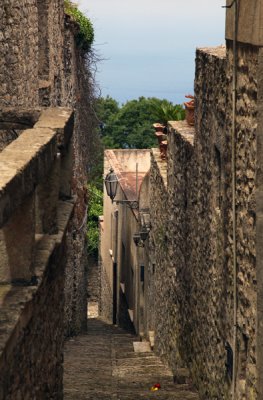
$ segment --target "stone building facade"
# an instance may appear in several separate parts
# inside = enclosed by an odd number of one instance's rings
[[[92,123],[89,119],[91,90],[89,82],[90,74],[85,53],[75,45],[75,37],[78,27],[64,12],[64,0],[35,0],[7,1],[1,2],[0,23],[0,139],[1,189],[0,193],[1,237],[0,253],[1,257],[1,343],[1,376],[0,399],[62,399],[63,355],[64,336],[74,335],[86,329],[87,308],[86,295],[86,218],[87,201],[86,190],[88,158],[90,151],[87,145],[87,138],[92,128]]]
[[[117,323],[122,326],[129,327],[134,326],[137,333],[142,332],[143,319],[141,313],[141,307],[140,302],[144,302],[142,288],[142,283],[139,270],[143,265],[140,248],[136,247],[133,238],[134,233],[138,232],[140,228],[140,216],[142,209],[148,209],[148,201],[145,205],[145,197],[143,189],[143,183],[150,166],[150,150],[141,150],[106,150],[104,157],[104,175],[106,176],[110,169],[113,168],[118,177],[120,183],[115,200],[125,201],[124,204],[112,202],[105,190],[104,193],[104,201],[103,216],[100,221],[100,266],[101,282],[100,305],[100,314],[106,319],[111,322]],[[129,207],[128,202],[138,202],[138,207],[134,208]],[[136,174],[136,164],[138,169]]]

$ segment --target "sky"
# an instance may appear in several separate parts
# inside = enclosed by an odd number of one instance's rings
[[[78,0],[79,8],[92,20],[95,30],[95,40],[94,47],[101,60],[98,65],[98,71],[96,77],[102,96],[110,95],[121,104],[141,96],[150,97],[166,98],[174,103],[183,103],[185,94],[193,93],[195,61],[195,51],[197,47],[215,46],[224,44],[225,11],[221,6],[225,4],[225,0]]]

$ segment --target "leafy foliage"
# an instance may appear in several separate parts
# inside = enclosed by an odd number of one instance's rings
[[[170,102],[166,100],[162,100],[161,104],[155,101],[152,102],[152,106],[157,118],[157,122],[159,122],[165,125],[170,121],[176,121],[185,119],[185,111],[181,105],[174,105]]]
[[[99,236],[98,217],[103,214],[103,193],[92,184],[89,184],[88,187],[89,198],[88,217],[87,228],[88,250],[89,255],[97,256],[99,243]]]
[[[93,26],[90,20],[78,9],[77,4],[73,2],[70,0],[64,0],[64,5],[65,13],[71,16],[71,17],[79,26],[79,31],[76,37],[77,43],[78,46],[84,50],[89,50],[90,47],[94,40],[94,31]]]
[[[154,135],[153,123],[158,122],[165,124],[170,120],[177,120],[184,119],[184,108],[180,105],[174,105],[170,102],[166,100],[162,100],[155,98],[149,98],[141,97],[137,100],[133,100],[126,102],[123,106],[119,107],[118,103],[108,95],[107,97],[98,99],[96,107],[97,116],[101,122],[100,125],[102,140],[105,148],[148,148],[156,146],[156,139]]]

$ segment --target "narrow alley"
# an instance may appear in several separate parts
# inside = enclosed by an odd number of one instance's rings
[[[183,369],[181,376],[176,378],[179,383],[175,384],[172,373],[150,349],[144,352],[135,352],[133,343],[137,341],[137,337],[115,326],[106,323],[99,319],[88,319],[88,329],[87,334],[72,338],[66,343],[64,357],[64,400],[128,400],[157,398],[164,400],[198,400],[198,396],[185,381]],[[159,382],[161,390],[151,391],[152,387]]]

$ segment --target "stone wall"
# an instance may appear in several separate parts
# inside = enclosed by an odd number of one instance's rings
[[[61,108],[43,111],[33,128],[23,131],[20,136],[2,151],[0,155],[1,182],[0,199],[0,256],[1,260],[0,277],[1,286],[0,311],[1,328],[0,357],[1,378],[0,383],[0,399],[43,398],[62,399],[64,322],[64,292],[65,266],[68,253],[66,246],[67,229],[74,206],[74,201],[60,201],[59,190],[64,190],[59,177],[66,175],[58,151],[68,147],[73,131],[73,115],[70,109]],[[64,158],[71,155],[64,153]],[[45,188],[45,196],[41,195]]]
[[[234,323],[233,280],[232,186],[231,157],[232,107],[231,101],[233,57],[230,42],[225,57],[225,47],[198,50],[196,56],[196,77],[195,82],[196,112],[195,129],[182,122],[171,123],[168,138],[168,175],[166,209],[162,205],[166,192],[160,182],[162,176],[155,152],[152,163],[151,180],[153,188],[151,192],[151,216],[152,226],[151,239],[155,238],[157,229],[167,230],[167,244],[158,247],[158,239],[153,247],[157,248],[156,267],[162,265],[162,274],[153,276],[149,275],[148,291],[156,293],[154,307],[147,312],[149,324],[155,332],[155,350],[163,355],[174,371],[185,364],[189,367],[194,384],[198,387],[201,398],[205,400],[230,399]],[[257,47],[238,44],[236,162],[237,270],[237,399],[257,399],[256,331],[256,271],[255,192],[257,105],[257,78],[260,72]],[[162,311],[158,307],[158,298],[162,299]],[[162,214],[162,220],[155,217]]]
[[[263,191],[262,168],[263,159],[262,155],[263,117],[263,109],[262,105],[263,95],[263,76],[262,72],[263,66],[263,53],[262,48],[259,49],[258,62],[259,66],[257,82],[257,117],[258,119],[256,135],[257,145],[256,143],[257,153],[256,180],[256,191],[255,195],[256,201],[256,272],[257,294],[257,304],[256,333],[257,337],[256,346],[257,374],[258,386],[257,384],[258,392],[258,398],[263,397],[263,317],[263,261],[262,252],[263,248],[262,243],[263,237],[262,233],[263,224],[262,211],[263,199],[262,195]]]
[[[98,264],[98,260],[96,256],[89,256],[88,259],[88,263],[87,278],[88,284],[87,289],[88,301],[94,302],[98,302],[99,301],[100,293],[100,269]]]
[[[146,274],[146,300],[145,300],[147,312],[148,320],[146,324],[146,336],[149,331],[155,330],[157,348],[158,354],[168,356],[163,341],[168,339],[168,335],[165,332],[170,328],[164,323],[164,319],[167,320],[164,310],[170,314],[172,308],[166,307],[170,285],[169,282],[169,273],[167,269],[168,246],[167,225],[166,226],[168,216],[167,203],[168,199],[167,192],[167,168],[166,161],[161,159],[159,150],[153,148],[151,157],[149,205],[151,205],[150,210],[150,216],[152,227],[149,240],[149,253],[151,257],[148,264]],[[164,285],[161,291],[160,284]],[[158,218],[161,214],[163,219]],[[156,293],[160,294],[157,297]]]
[[[67,196],[76,196],[76,205],[74,210],[73,219],[69,225],[68,246],[70,256],[67,260],[66,299],[66,335],[75,334],[86,327],[86,226],[85,222],[86,214],[86,174],[88,161],[87,136],[93,128],[92,123],[87,124],[87,113],[91,115],[90,104],[90,87],[88,83],[88,76],[86,58],[85,54],[76,47],[74,35],[78,28],[68,17],[64,19],[63,0],[52,0],[34,1],[13,2],[3,5],[1,10],[4,29],[0,36],[0,49],[1,61],[4,65],[3,74],[0,79],[1,88],[6,90],[0,98],[0,103],[4,107],[11,105],[25,107],[29,106],[70,106],[76,108],[75,119],[75,128],[71,150],[73,163],[69,167],[73,170],[70,186]],[[0,129],[1,149],[21,134],[21,128]]]
[[[256,214],[256,203],[255,196],[256,186],[255,182],[256,176],[257,158],[262,156],[257,154],[256,135],[258,120],[258,80],[262,73],[262,66],[258,65],[259,48],[254,46],[238,44],[237,88],[236,147],[236,196],[237,218],[237,277],[238,319],[237,324],[238,328],[237,341],[238,350],[237,381],[239,399],[252,399],[257,398],[256,334],[257,290],[256,263]],[[227,42],[228,50],[227,74],[231,76],[232,64],[232,44]],[[228,188],[227,195],[230,202],[230,192]],[[229,86],[229,98],[231,88]],[[229,258],[229,270],[231,261]]]
[[[191,352],[187,358],[194,381],[198,386],[201,398],[228,398],[230,389],[230,364],[228,372],[226,367],[227,359],[226,345],[233,348],[233,311],[233,266],[226,262],[231,256],[232,241],[231,204],[226,196],[226,190],[231,187],[231,142],[227,136],[231,134],[231,124],[227,119],[227,82],[225,48],[204,49],[197,52],[195,89],[196,101],[196,133],[194,147],[193,171],[189,184],[190,198],[189,207],[187,211],[189,227],[189,244],[187,270],[191,278],[190,285],[190,294],[187,314],[191,316],[188,335],[191,345]],[[184,342],[184,350],[186,350],[187,342]]]
[[[70,21],[67,18],[65,24],[66,29],[65,36],[64,61],[64,94],[63,103],[69,104],[75,108],[75,129],[73,137],[73,153],[72,157],[73,163],[72,168],[73,172],[72,179],[72,194],[77,200],[72,221],[69,231],[68,244],[70,256],[67,263],[66,288],[72,287],[69,292],[66,289],[66,312],[68,324],[66,328],[66,335],[75,334],[86,329],[87,303],[87,248],[86,244],[87,192],[87,173],[90,162],[92,152],[96,152],[93,146],[96,136],[93,134],[94,130],[94,122],[92,105],[93,97],[91,81],[91,73],[88,69],[88,64],[89,60],[88,56],[76,47],[74,37],[76,30],[76,26]]]
[[[6,155],[20,154],[25,143],[25,129],[35,127],[26,131],[30,141],[38,140],[38,145],[29,146],[24,154],[33,155],[41,144],[51,136],[45,152],[40,151],[31,161],[23,174],[19,172],[10,185],[10,193],[6,190],[0,201],[0,221],[7,224],[0,232],[7,242],[1,242],[0,253],[5,262],[1,264],[1,281],[3,285],[0,312],[3,327],[8,326],[1,344],[3,372],[0,393],[0,399],[62,398],[62,370],[63,330],[66,335],[74,335],[86,329],[87,308],[86,257],[86,193],[87,169],[89,150],[87,137],[93,128],[90,100],[92,96],[92,89],[90,85],[90,74],[87,70],[87,56],[76,47],[74,35],[78,28],[64,15],[63,0],[12,1],[1,4],[0,51],[1,67],[0,78],[0,109],[0,141],[1,157],[5,160]],[[40,110],[53,105],[69,106],[75,109],[75,123],[71,117],[65,126],[61,126],[61,116],[47,109],[44,120]],[[5,161],[1,164],[1,178],[9,176],[9,163]],[[55,216],[62,211],[63,228]],[[18,157],[20,172],[24,157]],[[23,274],[19,273],[18,263],[24,267]],[[69,210],[61,206],[65,203],[69,204]],[[12,338],[11,348],[5,345]],[[38,109],[27,112],[29,106]],[[39,260],[36,253],[36,244],[39,249]],[[14,285],[21,282],[21,289]],[[57,208],[58,198],[62,202]],[[42,258],[48,256],[45,264]],[[31,274],[39,268],[39,273]],[[50,241],[44,237],[48,234]],[[17,247],[17,237],[20,243]]]
[[[38,284],[30,287],[8,286],[2,286],[1,295],[1,327],[2,333],[0,366],[1,370],[0,389],[0,398],[4,400],[27,399],[39,399],[43,398],[54,399],[63,399],[63,338],[64,316],[63,310],[64,304],[64,270],[66,250],[65,245],[65,236],[66,226],[73,206],[69,206],[69,209],[65,209],[59,221],[61,238],[55,235],[39,245],[36,254],[36,265],[45,266],[44,273],[37,273]],[[17,322],[10,336],[10,326]],[[54,250],[50,251],[54,244],[54,239],[57,243]],[[8,344],[4,343],[8,336]],[[7,321],[11,325],[7,326]]]
[[[63,66],[64,62],[64,19],[63,0],[37,0],[38,14],[38,37],[39,41],[38,48],[38,63],[39,85],[39,101],[42,106],[51,106],[66,104],[64,100],[65,94],[63,85],[64,81],[64,70]]]
[[[113,297],[112,289],[110,281],[107,273],[103,265],[101,265],[101,288],[100,295],[99,312],[100,314],[103,318],[104,319],[110,323],[112,323],[113,307],[112,301]]]
[[[191,272],[186,266],[190,252],[191,245],[189,239],[191,232],[187,210],[191,205],[191,200],[189,190],[192,184],[191,177],[194,172],[193,151],[194,130],[188,127],[185,121],[177,124],[175,122],[174,127],[180,125],[180,134],[169,132],[168,167],[168,206],[170,214],[168,225],[168,235],[170,239],[168,264],[171,276],[170,303],[174,311],[172,320],[170,326],[169,334],[173,339],[172,349],[169,362],[174,370],[186,363],[191,352],[190,347],[187,354],[181,351],[187,342],[188,348],[190,345],[190,333],[189,302],[191,294],[192,279]],[[175,333],[171,330],[175,327]]]
[[[0,95],[1,103],[5,106],[18,106],[33,107],[38,105],[38,64],[37,60],[38,48],[38,21],[36,0],[2,0],[1,5],[0,18],[1,22],[0,33],[0,54],[1,58],[0,79]]]
[[[67,281],[73,281],[73,288],[72,301],[66,306],[72,309],[72,323],[70,329],[71,333],[76,334],[86,329],[87,315],[87,248],[86,244],[87,208],[87,171],[89,151],[88,153],[89,142],[88,137],[92,136],[92,131],[93,127],[87,122],[92,114],[89,102],[89,94],[90,88],[87,81],[87,75],[84,55],[82,55],[75,47],[75,52],[72,53],[73,67],[72,66],[73,88],[76,95],[69,101],[73,102],[76,111],[75,128],[73,138],[72,171],[73,171],[71,184],[72,186],[72,195],[76,197],[76,204],[73,215],[72,223],[69,230],[70,234],[68,242],[70,258],[68,258],[67,271]]]
[[[30,108],[38,106],[38,64],[37,60],[38,50],[38,17],[36,0],[8,1],[3,0],[1,4],[0,17],[1,24],[0,29],[0,100],[1,110],[5,107],[23,107]],[[16,129],[11,129],[2,130],[0,127],[0,151],[20,134]]]

